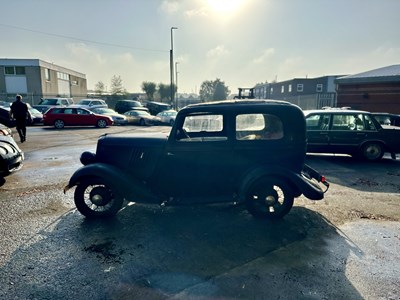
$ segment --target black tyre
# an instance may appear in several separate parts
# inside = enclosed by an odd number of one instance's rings
[[[169,123],[171,127],[172,126],[174,125],[174,120],[172,118]]]
[[[145,126],[145,120],[144,119],[140,119],[139,124],[141,126]]]
[[[54,127],[58,129],[60,129],[64,128],[65,124],[63,120],[58,120],[60,119],[54,121]]]
[[[246,195],[246,205],[247,209],[254,217],[264,219],[276,219],[281,218],[289,212],[293,205],[294,199],[294,194],[292,188],[284,181],[280,179],[260,178],[253,183],[249,188]]]
[[[107,122],[103,119],[99,119],[97,122],[97,127],[102,128],[108,127],[107,126]]]
[[[77,208],[80,213],[89,218],[100,217],[109,217],[115,215],[121,208],[123,204],[123,198],[118,195],[113,191],[111,187],[106,185],[101,179],[88,179],[84,180],[78,184],[75,190],[74,197],[74,201]]]
[[[361,150],[360,155],[363,159],[370,161],[377,161],[381,159],[383,157],[384,153],[383,145],[379,143],[373,142],[374,143],[370,142],[372,143],[368,143],[362,146]]]

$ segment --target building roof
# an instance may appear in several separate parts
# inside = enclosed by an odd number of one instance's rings
[[[372,70],[357,74],[341,77],[336,79],[335,82],[338,84],[343,84],[366,83],[371,83],[394,82],[400,82],[400,65],[393,65],[384,67]]]
[[[4,58],[0,58],[0,66],[25,66],[42,67],[46,68],[60,72],[63,72],[82,78],[86,79],[86,75],[80,72],[75,71],[61,66],[38,59],[26,59]]]

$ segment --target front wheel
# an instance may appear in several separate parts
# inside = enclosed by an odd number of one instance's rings
[[[361,149],[361,151],[360,156],[366,160],[371,161],[377,161],[381,159],[383,157],[384,153],[383,146],[379,143],[366,143]]]
[[[144,119],[140,119],[139,124],[141,126],[145,126],[145,120]]]
[[[285,181],[278,179],[260,178],[253,183],[247,190],[245,202],[248,211],[255,217],[263,219],[276,219],[281,218],[289,212],[293,205],[294,199],[294,194],[292,189]]]
[[[89,218],[102,217],[109,217],[115,215],[121,208],[123,204],[123,198],[118,195],[113,191],[111,187],[106,184],[100,179],[86,179],[79,183],[76,188],[74,194],[74,201],[77,208],[80,213]]]
[[[107,126],[107,122],[105,120],[101,119],[97,121],[97,127],[101,128],[105,128]]]

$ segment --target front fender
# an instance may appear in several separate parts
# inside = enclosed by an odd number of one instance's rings
[[[146,183],[139,180],[133,177],[119,168],[108,164],[100,163],[93,163],[79,168],[71,177],[64,189],[64,194],[71,188],[79,184],[83,180],[91,178],[99,178],[123,197],[127,199],[134,198],[136,202],[144,202],[159,203],[163,201],[163,197],[152,192],[146,184]]]
[[[241,200],[245,199],[246,192],[251,185],[257,180],[262,177],[279,178],[284,180],[293,188],[296,198],[302,194],[309,199],[314,200],[320,200],[324,198],[324,192],[319,185],[315,183],[309,178],[308,178],[301,173],[300,174],[286,168],[278,166],[269,166],[267,167],[259,167],[247,173],[243,178],[240,183],[238,192]]]

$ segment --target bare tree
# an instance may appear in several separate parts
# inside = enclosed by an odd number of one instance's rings
[[[105,86],[103,82],[101,81],[100,81],[96,83],[95,86],[95,93],[100,95],[104,93],[105,91]]]
[[[120,76],[118,75],[119,76],[114,75],[111,80],[111,86],[110,88],[111,94],[116,95],[121,95],[126,94],[126,90],[123,86],[122,84],[122,80]]]

